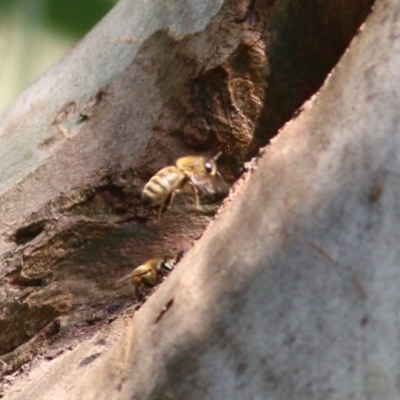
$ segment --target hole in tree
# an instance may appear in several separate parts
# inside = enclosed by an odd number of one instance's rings
[[[13,239],[16,244],[19,245],[25,244],[31,241],[43,232],[45,225],[45,221],[37,221],[26,226],[22,227],[17,230],[13,236]]]

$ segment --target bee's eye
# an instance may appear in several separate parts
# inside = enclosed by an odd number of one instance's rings
[[[211,173],[213,170],[213,166],[211,162],[206,162],[205,164],[205,168],[207,173]]]
[[[168,263],[164,261],[163,263],[162,261],[161,268],[167,271],[171,271],[172,269],[169,263]]]

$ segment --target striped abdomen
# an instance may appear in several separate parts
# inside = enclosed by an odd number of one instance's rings
[[[184,184],[186,180],[186,175],[175,166],[169,166],[162,169],[148,181],[142,192],[141,199],[143,206],[148,207],[163,207],[170,197],[173,192],[181,188]]]

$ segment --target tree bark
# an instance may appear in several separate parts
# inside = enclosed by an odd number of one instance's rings
[[[172,164],[177,157],[191,153],[212,155],[221,150],[220,170],[229,182],[238,177],[241,167],[319,87],[370,10],[371,2],[268,1],[148,2],[122,0],[94,30],[0,117],[3,180],[0,184],[1,223],[0,358],[4,375],[22,369],[2,381],[6,399],[75,399],[124,399],[399,398],[396,352],[397,345],[396,276],[397,213],[396,164],[399,56],[396,47],[399,4],[380,0],[363,29],[320,92],[247,167],[247,174],[235,185],[212,225],[189,251],[212,218],[214,207],[205,205],[199,213],[182,196],[160,222],[140,207],[140,192],[147,180],[160,168]],[[129,287],[116,285],[119,279],[148,258],[182,250],[187,252],[175,270],[130,320],[135,309]]]

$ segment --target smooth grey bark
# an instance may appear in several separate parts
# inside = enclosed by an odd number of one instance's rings
[[[398,346],[397,289],[397,163],[399,94],[395,84],[400,74],[396,36],[400,26],[400,4],[382,0],[322,89],[284,129],[250,166],[247,175],[237,184],[212,225],[133,318],[127,313],[95,334],[82,329],[62,350],[33,361],[29,375],[15,380],[5,399],[152,399],[275,399],[399,398],[396,350]],[[225,16],[233,11],[224,3],[185,2],[152,4],[160,15],[155,19],[149,3],[121,1],[105,21],[2,116],[1,131],[7,151],[4,156],[9,178],[4,180],[2,202],[5,228],[1,252],[16,252],[3,267],[3,302],[7,302],[17,289],[35,305],[35,295],[51,322],[56,316],[63,331],[74,302],[98,291],[112,298],[114,287],[106,284],[118,278],[109,266],[124,259],[122,249],[135,261],[168,245],[177,250],[196,236],[184,237],[201,231],[210,218],[194,216],[172,223],[180,214],[173,209],[167,222],[131,226],[129,246],[123,247],[113,234],[119,216],[100,217],[103,178],[111,174],[113,186],[132,167],[133,187],[136,179],[142,184],[140,169],[150,163],[155,170],[192,143],[201,148],[203,134],[191,136],[180,148],[175,136],[164,135],[171,127],[177,111],[163,108],[169,99],[173,104],[188,79],[196,79],[202,66],[213,72],[240,48],[242,26],[233,26],[220,43],[212,26],[222,24],[221,7],[227,6]],[[251,122],[266,117],[261,105],[269,91],[259,94],[254,87],[269,74],[245,81],[256,84],[238,87],[241,79],[230,76],[231,87],[248,88],[253,106],[250,110],[235,96],[242,125],[232,122],[232,139],[217,135],[217,145],[225,144],[229,155],[254,151],[253,142],[261,143]],[[84,236],[97,243],[110,235],[116,243],[109,259],[96,247],[85,253],[99,258],[65,257],[73,246],[83,246]],[[233,72],[231,62],[210,79],[224,82],[224,71]],[[68,214],[61,212],[90,204],[96,200],[85,212]],[[203,44],[212,38],[224,46],[210,49]],[[82,233],[73,243],[67,241],[71,230]],[[21,151],[21,159],[10,157],[15,146]],[[238,136],[240,125],[250,138]],[[98,272],[105,272],[107,279],[98,281]],[[204,29],[208,35],[188,37]],[[169,142],[172,154],[162,154]],[[140,250],[141,239],[147,243],[146,251]],[[58,248],[57,240],[72,246]],[[191,51],[181,64],[176,60]],[[260,57],[259,64],[265,67],[266,58]],[[184,47],[173,47],[187,38]],[[41,259],[36,255],[45,246]],[[200,123],[192,124],[197,133]]]
[[[400,94],[397,83],[400,79],[400,53],[396,38],[400,28],[400,4],[382,0],[320,93],[308,103],[299,117],[286,126],[273,143],[264,150],[255,172],[236,189],[235,197],[166,283],[135,317],[131,329],[133,342],[127,350],[126,342],[118,343],[104,360],[94,368],[93,377],[107,381],[101,390],[85,392],[85,398],[151,399],[271,399],[338,399],[399,398],[399,322],[398,318],[399,290],[399,157],[399,124]],[[120,388],[121,377],[110,374],[110,365],[121,365],[123,351],[129,351],[128,371]],[[171,298],[174,303],[157,324],[157,316]]]
[[[318,95],[308,102],[299,116],[284,127],[273,143],[264,149],[255,169],[236,189],[233,198],[202,238],[161,288],[137,314],[130,329],[135,338],[129,349],[125,342],[116,345],[105,360],[94,368],[93,376],[106,380],[107,394],[98,391],[90,398],[151,399],[396,399],[400,398],[399,379],[399,246],[399,157],[400,61],[398,38],[400,30],[400,2],[380,1],[357,37]],[[109,375],[109,365],[119,365],[124,350],[129,352],[128,370],[121,388],[116,388],[121,377]],[[172,298],[174,303],[159,322],[155,323],[162,308]],[[144,350],[155,346],[155,353]]]

